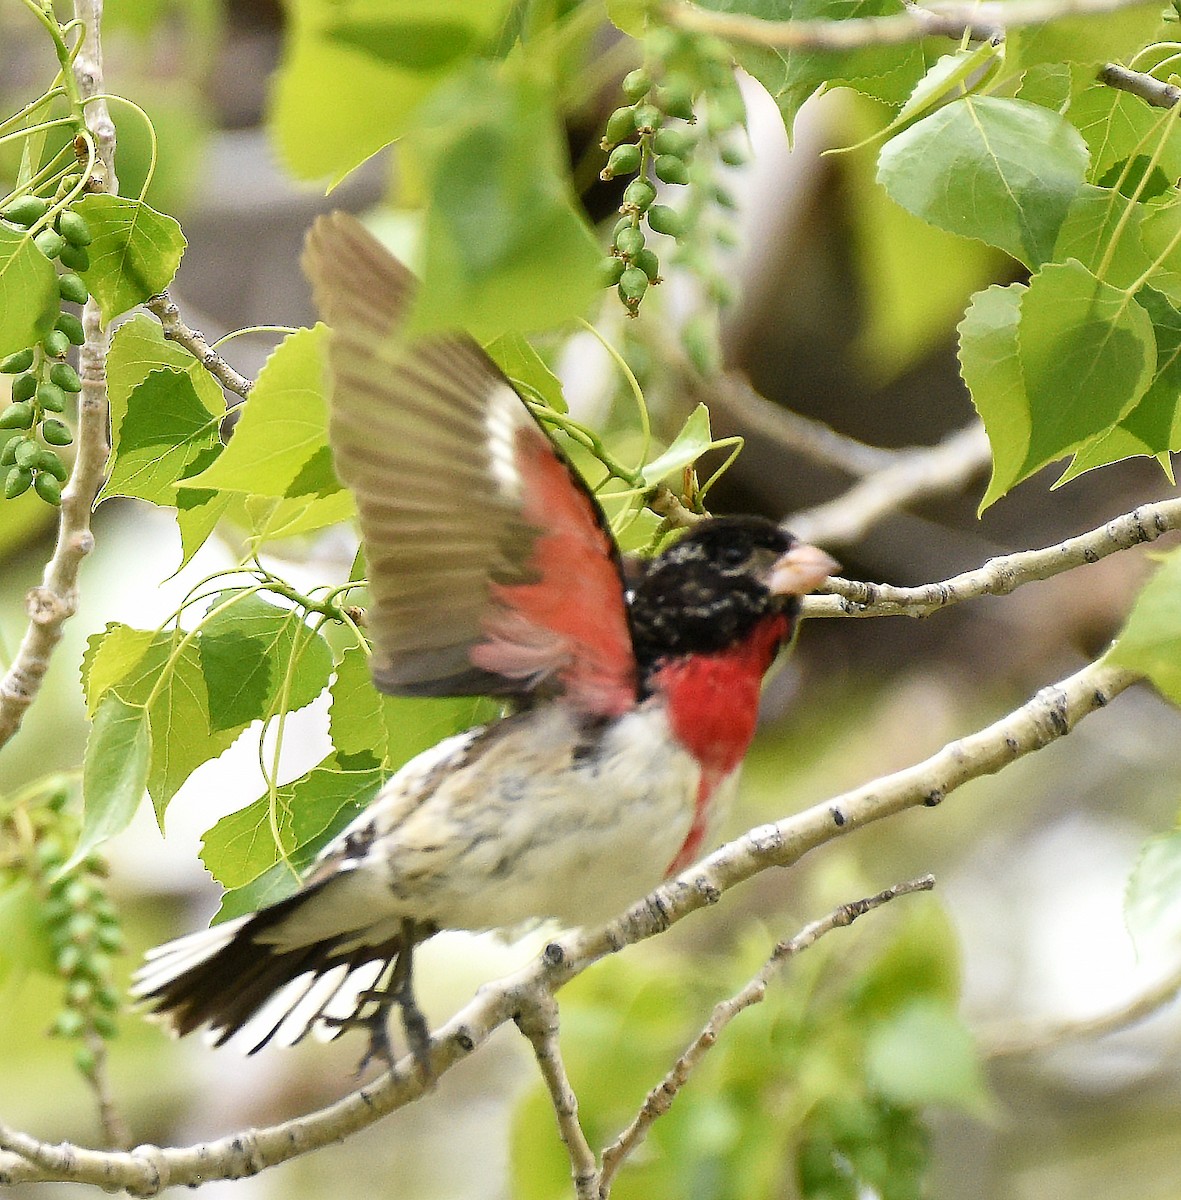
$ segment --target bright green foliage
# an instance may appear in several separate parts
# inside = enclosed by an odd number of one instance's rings
[[[56,276],[53,266],[36,248],[28,236],[0,223],[0,357],[17,352],[38,341],[52,329],[59,310]]]
[[[290,334],[271,355],[257,379],[228,446],[208,468],[187,478],[189,487],[278,498],[341,493],[342,488],[332,471],[327,444],[328,411],[323,389],[322,351],[326,330],[321,326]]]
[[[943,107],[887,142],[879,158],[879,180],[896,202],[933,225],[1001,248],[1033,268],[1050,259],[1060,226],[1085,175],[1088,151],[1080,135],[1065,119],[1045,109],[1022,101],[970,96]]]
[[[1108,655],[1109,661],[1145,674],[1163,694],[1176,704],[1181,704],[1181,552],[1174,550],[1161,557],[1161,565],[1141,592],[1119,638]]]
[[[89,266],[78,271],[100,307],[104,320],[108,321],[165,289],[175,274],[186,244],[179,225],[174,219],[159,213],[140,201],[104,194],[92,194],[78,202],[76,210],[88,223],[94,239],[88,248]]]
[[[112,692],[105,697],[95,712],[83,766],[84,811],[81,834],[71,862],[77,863],[102,842],[126,828],[138,808],[146,789],[152,750],[150,725],[147,712],[142,706],[131,704]]]

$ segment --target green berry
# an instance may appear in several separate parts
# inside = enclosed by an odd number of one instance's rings
[[[85,1029],[85,1021],[82,1015],[76,1011],[66,1010],[57,1014],[50,1031],[51,1036],[70,1038],[80,1036]]]
[[[89,253],[84,247],[67,244],[66,243],[58,256],[62,264],[72,271],[86,271],[90,265]]]
[[[115,1022],[108,1015],[95,1013],[92,1018],[92,1023],[95,1030],[104,1040],[109,1040],[117,1036],[118,1028]]]
[[[68,351],[71,344],[67,335],[60,330],[54,329],[42,340],[42,347],[46,355],[51,358],[62,358]]]
[[[622,255],[629,258],[640,252],[644,247],[645,239],[642,230],[635,226],[629,225],[620,231],[615,240],[616,247]]]
[[[34,481],[35,490],[42,500],[54,506],[61,505],[61,484],[53,475],[46,473],[38,473]]]
[[[48,203],[39,197],[31,195],[27,195],[16,200],[10,204],[0,213],[0,217],[14,224],[28,227],[44,216],[48,208]]]
[[[625,215],[620,218],[614,227],[612,234],[612,244],[622,229],[629,226],[633,225],[635,222],[633,217],[629,215]]]
[[[669,154],[658,155],[654,163],[654,170],[658,178],[668,184],[687,184],[689,180],[688,170],[684,160],[677,156]]]
[[[617,285],[625,267],[623,260],[614,256],[608,256],[601,260],[598,267],[600,284],[604,287],[611,287]],[[4,461],[0,457],[0,462]]]
[[[658,256],[652,251],[645,248],[633,257],[633,265],[643,270],[651,283],[658,283],[660,276],[659,270],[660,266]]]
[[[108,986],[100,985],[95,995],[95,1002],[97,1006],[108,1011],[116,1011],[120,1006],[120,1000],[118,995],[113,989]]]
[[[33,482],[32,472],[22,466],[13,466],[9,471],[5,479],[4,494],[6,498],[12,499],[24,493]]]
[[[38,465],[40,470],[48,473],[60,482],[64,483],[68,477],[68,470],[58,455],[51,450],[42,450]]]
[[[607,163],[600,177],[608,180],[616,175],[634,173],[640,166],[641,154],[640,147],[634,144],[627,143],[616,146],[612,151]]]
[[[34,352],[32,346],[9,355],[0,361],[0,373],[7,374],[19,374],[28,370],[33,362]]]
[[[670,154],[684,157],[693,150],[696,140],[694,134],[689,130],[681,128],[662,128],[656,132],[653,141],[653,147],[658,154]]]
[[[34,237],[34,245],[49,259],[57,258],[60,253],[67,245],[66,241],[57,231],[50,229],[44,229]]]
[[[634,131],[633,108],[629,106],[625,106],[616,109],[607,120],[605,132],[605,139],[608,145],[614,145],[630,137]]]
[[[38,444],[33,439],[21,439],[16,446],[15,455],[16,466],[27,469],[34,468],[41,452]]]
[[[10,437],[0,448],[0,466],[12,466],[15,462],[16,450],[22,443],[22,439],[14,437]]]
[[[35,393],[37,386],[37,376],[32,373],[19,376],[13,381],[11,389],[11,397],[13,401],[21,402],[29,400]]]
[[[625,302],[630,301],[638,302],[643,296],[649,285],[648,275],[638,267],[630,266],[623,272],[618,287],[619,293]]]
[[[658,91],[658,101],[664,112],[670,116],[689,121],[695,121],[692,85],[687,81],[670,79],[668,83]]]
[[[42,410],[55,413],[64,412],[65,404],[65,391],[55,383],[47,382],[39,385],[36,390],[37,401]]]
[[[116,953],[123,948],[123,937],[120,927],[106,924],[99,927],[97,938],[98,944],[103,949],[109,952]]]
[[[641,68],[629,72],[622,81],[622,90],[626,96],[634,100],[643,97],[651,88],[652,82],[650,77],[646,71]]]
[[[66,989],[66,1001],[73,1008],[84,1008],[90,1005],[93,1000],[95,988],[93,982],[83,979],[74,979]]]
[[[631,181],[625,190],[623,200],[625,205],[639,212],[645,211],[656,197],[656,188],[648,179],[641,177]]]
[[[97,1069],[98,1061],[97,1056],[91,1048],[81,1044],[76,1050],[74,1056],[74,1066],[83,1075],[87,1077],[93,1077]]]
[[[673,237],[680,237],[684,232],[684,221],[680,213],[668,206],[652,204],[647,213],[647,219],[650,227],[655,231]]]
[[[737,201],[731,192],[720,186],[714,187],[714,198],[716,203],[721,207],[733,210],[737,209]]]
[[[53,418],[43,420],[41,427],[41,434],[46,443],[53,446],[62,446],[69,445],[73,439],[69,428],[62,422]]]
[[[739,143],[732,143],[723,147],[720,152],[721,161],[726,165],[736,167],[744,165],[748,160],[747,148]]]
[[[72,272],[66,272],[59,276],[58,283],[59,293],[63,299],[71,303],[84,304],[89,297],[89,292],[81,278]]]
[[[72,344],[78,346],[82,345],[85,340],[85,333],[81,322],[73,313],[62,312],[55,323],[55,327],[65,334]]]
[[[57,228],[64,238],[72,245],[78,247],[88,246],[93,241],[93,236],[85,219],[79,214],[69,209],[64,209],[57,218]]]
[[[51,382],[66,392],[76,393],[81,391],[81,381],[73,367],[66,363],[54,363],[50,369],[49,376]]]
[[[650,104],[643,104],[636,107],[633,118],[636,129],[641,132],[651,132],[658,129],[662,125],[663,115],[658,108]]]
[[[27,429],[31,427],[34,421],[35,413],[33,406],[27,402],[18,402],[12,404],[0,414],[0,429]]]

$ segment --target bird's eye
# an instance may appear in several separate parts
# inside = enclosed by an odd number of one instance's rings
[[[725,566],[738,566],[745,562],[748,556],[745,548],[735,543],[722,547],[719,555],[721,563]]]

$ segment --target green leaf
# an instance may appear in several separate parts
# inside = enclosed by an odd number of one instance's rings
[[[208,691],[211,729],[215,732],[267,717],[282,707],[292,712],[310,703],[327,685],[332,666],[332,653],[321,635],[309,629],[297,611],[281,608],[257,596],[229,589],[213,597],[211,615],[202,626],[199,650],[200,664]],[[213,611],[237,596],[243,597],[219,612]]]
[[[923,52],[918,46],[874,47],[843,53],[790,49],[783,50],[749,45],[737,45],[732,48],[741,66],[762,84],[777,104],[790,137],[797,114],[805,101],[821,88],[847,85],[889,103],[902,104],[927,69]],[[903,5],[893,0],[710,0],[704,6],[720,11],[736,11],[767,20],[839,20],[903,13]]]
[[[219,429],[222,413],[207,409],[188,374],[169,367],[155,369],[129,393],[121,422],[112,426],[112,462],[110,474],[98,500],[120,495],[140,498],[159,505],[175,504],[176,482],[199,470],[221,451]]]
[[[110,689],[122,682],[138,665],[157,637],[151,631],[135,629],[124,624],[108,623],[103,631],[89,636],[82,662],[82,683],[87,706],[87,717],[93,719],[99,705]]]
[[[81,273],[106,322],[165,289],[175,274],[186,245],[180,226],[173,218],[159,213],[140,201],[107,194],[87,194],[73,206],[75,211],[85,218],[94,237],[89,247],[90,267]]]
[[[1160,566],[1141,591],[1118,639],[1106,657],[1111,663],[1142,673],[1171,702],[1181,705],[1181,550],[1174,550],[1160,557]]]
[[[212,414],[225,413],[225,397],[219,384],[192,355],[177,345],[166,340],[159,322],[143,313],[132,316],[120,324],[114,333],[106,362],[108,397],[111,408],[111,424],[117,429],[122,423],[131,393],[157,368],[166,367],[187,374],[203,406]]]
[[[642,473],[645,486],[652,486],[692,464],[713,445],[708,408],[703,404],[699,404],[690,415],[670,445],[661,455],[644,465]]]
[[[355,513],[355,504],[351,493],[347,489],[331,493],[323,498],[316,496],[302,496],[282,499],[254,496],[241,497],[240,515],[250,532],[249,540],[253,549],[266,542],[319,531],[350,519]],[[227,513],[232,519],[239,517],[239,506],[231,505]]]
[[[105,696],[112,693],[128,704],[147,708],[152,750],[147,786],[161,825],[169,802],[196,768],[224,752],[244,730],[246,721],[222,730],[211,730],[206,686],[201,669],[197,645],[192,641],[180,648],[181,634],[136,630],[125,625],[109,624],[104,632],[90,637],[83,659],[83,682],[90,713],[95,712]]]
[[[148,714],[142,706],[129,704],[114,693],[108,693],[98,706],[87,742],[83,765],[83,814],[80,841],[69,863],[77,863],[101,843],[127,827],[145,793],[152,747]]]
[[[1080,449],[1060,481],[1065,482],[1086,471],[1131,457],[1144,455],[1156,457],[1168,477],[1172,481],[1171,451],[1181,450],[1181,312],[1165,297],[1151,288],[1143,287],[1135,297],[1151,318],[1156,342],[1156,370],[1148,389],[1135,408],[1112,429]]]
[[[568,413],[568,408],[561,387],[561,383],[521,333],[510,331],[493,340],[485,348],[488,354],[509,379],[516,385],[523,385],[522,390],[527,394],[535,394],[550,408],[560,413]]]
[[[917,116],[948,96],[952,90],[999,56],[999,47],[985,41],[973,49],[961,49],[952,54],[943,55],[931,66],[898,112],[895,122],[902,123]]]
[[[318,326],[288,335],[273,352],[262,369],[227,447],[205,471],[187,478],[188,487],[221,491],[228,490],[275,498],[304,494],[330,494],[344,490],[334,476],[328,459],[327,436],[328,412],[324,391],[323,350],[326,327]],[[309,466],[323,462],[323,470],[311,471]]]
[[[0,358],[39,342],[52,329],[60,308],[56,273],[50,260],[38,250],[27,233],[20,233],[0,223]]]
[[[870,1082],[887,1099],[904,1106],[949,1105],[980,1114],[988,1109],[987,1091],[979,1061],[969,1029],[950,1006],[934,1001],[917,1001],[907,1006],[871,1031],[866,1047],[866,1071]]]
[[[1181,134],[1169,112],[1152,108],[1137,97],[1099,83],[1094,83],[1072,99],[1065,116],[1079,130],[1087,144],[1091,158],[1089,177],[1093,182],[1105,181],[1108,174],[1135,156],[1150,156],[1164,137],[1166,142],[1159,164],[1165,179],[1181,176]]]
[[[989,439],[993,460],[992,478],[978,510],[982,512],[1015,485],[1027,456],[1031,424],[1019,354],[1017,337],[1025,288],[1017,283],[1004,287],[996,285],[976,293],[958,329],[960,370]]]
[[[1125,918],[1130,933],[1141,954],[1150,948],[1159,948],[1174,956],[1181,939],[1181,831],[1176,830],[1150,839],[1145,843],[1129,878],[1125,899]]]
[[[1143,205],[1130,201],[1117,191],[1084,183],[1072,203],[1058,235],[1053,256],[1056,263],[1076,258],[1091,272],[1113,286],[1125,288],[1140,279],[1152,265],[1141,243],[1140,224],[1144,211]]]
[[[328,838],[363,811],[389,774],[378,768],[361,771],[341,771],[330,757],[300,778],[276,789],[273,819],[270,798],[266,795],[248,806],[221,819],[203,836],[201,857],[207,868],[222,885],[230,889],[243,887],[276,865],[285,865],[293,881]]]
[[[880,151],[878,179],[897,203],[934,226],[1001,248],[1033,269],[1051,256],[1055,239],[1085,173],[1088,159],[1086,146],[1078,132],[1058,114],[1023,101],[969,95],[942,108],[891,139]]]
[[[336,665],[336,674],[330,690],[332,699],[329,711],[329,733],[340,766],[353,770],[378,766],[385,760],[388,743],[388,734],[383,711],[384,697],[373,687],[366,653],[357,646],[346,650]]]
[[[271,130],[286,165],[301,179],[330,179],[333,186],[367,158],[411,129],[418,105],[449,73],[461,66],[500,25],[507,0],[402,0],[394,9],[384,0],[362,0],[343,9],[331,0],[293,0],[288,48],[276,78],[270,113]]]
[[[581,314],[599,290],[595,275],[601,252],[572,202],[565,148],[552,91],[509,64],[476,63],[441,87],[422,111],[419,144],[426,166],[431,200],[425,230],[423,281],[408,323],[412,334],[463,326],[485,343],[508,331],[548,328]]]
[[[1018,477],[1023,478],[1079,446],[1089,438],[1113,426],[1128,413],[1144,393],[1152,377],[1157,350],[1149,314],[1124,292],[1100,281],[1076,260],[1048,265],[1034,276],[1020,307],[1019,354],[1030,412],[1030,442]]]
[[[1041,25],[1018,29],[1009,49],[1007,66],[1011,70],[1022,70],[1041,62],[1062,62],[1096,64],[1121,60],[1154,39],[1161,27],[1161,6],[1151,1],[1146,4],[1110,12],[1076,16],[1059,15]]]
[[[175,497],[178,527],[182,545],[182,557],[176,571],[187,565],[210,537],[232,502],[232,495],[211,490],[177,486]]]

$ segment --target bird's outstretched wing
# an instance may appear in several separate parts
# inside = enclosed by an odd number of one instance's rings
[[[337,472],[356,495],[369,570],[374,681],[381,691],[412,696],[561,694],[589,714],[616,715],[636,701],[635,664],[618,555],[597,504],[495,364],[468,335],[457,333],[407,340],[399,331],[414,291],[414,278],[352,216],[338,212],[318,219],[309,234],[303,260],[320,313],[330,328],[331,443]]]

